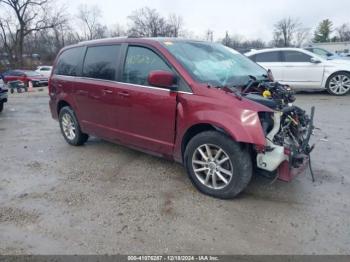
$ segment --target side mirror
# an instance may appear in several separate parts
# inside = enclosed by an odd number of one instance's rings
[[[154,70],[156,71],[151,71],[148,76],[148,83],[153,86],[165,88],[167,88],[171,90],[175,90],[176,89],[177,79],[176,75],[170,72],[166,71],[158,70]]]
[[[311,57],[310,62],[316,64],[321,63],[321,60],[317,59],[319,58]]]

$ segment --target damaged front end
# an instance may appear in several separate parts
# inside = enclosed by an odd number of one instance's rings
[[[273,88],[279,88],[279,97],[272,97],[274,90],[264,88],[264,93],[268,90],[270,98],[263,95],[251,94],[246,94],[246,98],[265,105],[272,109],[274,112],[260,112],[259,116],[262,127],[265,133],[266,141],[266,147],[257,149],[256,162],[257,170],[267,176],[285,181],[291,181],[293,177],[304,171],[309,164],[310,156],[313,146],[310,146],[310,138],[314,128],[313,123],[315,109],[313,106],[309,116],[304,110],[292,104],[295,100],[291,90],[282,85],[278,86],[274,84]],[[286,89],[285,93],[281,92]]]

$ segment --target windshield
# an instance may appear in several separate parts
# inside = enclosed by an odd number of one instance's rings
[[[32,77],[37,76],[41,76],[41,74],[37,72],[33,71],[25,71],[25,74],[28,76]]]
[[[176,42],[166,41],[162,43],[170,52],[187,70],[198,82],[211,84],[217,86],[237,86],[246,84],[250,77],[248,76],[253,76],[259,79],[264,79],[267,71],[255,63],[248,58],[233,50],[220,44],[203,42],[180,42],[182,41]]]

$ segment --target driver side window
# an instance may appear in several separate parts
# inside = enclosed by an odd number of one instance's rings
[[[165,71],[172,72],[171,68],[153,51],[147,48],[135,46],[130,46],[128,49],[126,58],[124,66],[124,70],[122,76],[122,82],[149,86],[148,80],[148,76],[151,71],[156,70],[161,70]]]

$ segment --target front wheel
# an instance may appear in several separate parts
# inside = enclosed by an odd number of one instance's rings
[[[0,112],[2,112],[4,108],[4,103],[2,102],[0,102]]]
[[[216,131],[207,131],[197,135],[191,139],[186,148],[184,159],[186,168],[189,176],[192,182],[197,188],[201,192],[208,195],[219,198],[226,199],[234,198],[236,196],[246,188],[250,181],[252,176],[252,164],[251,157],[247,149],[243,147],[224,134]]]
[[[88,135],[82,132],[79,124],[74,112],[71,107],[67,106],[61,109],[59,115],[59,122],[62,134],[65,139],[69,144],[77,146],[82,145],[88,140]]]
[[[350,90],[350,74],[346,72],[340,72],[332,75],[331,75],[327,81],[326,86],[328,92],[333,95],[340,96],[347,94]]]

